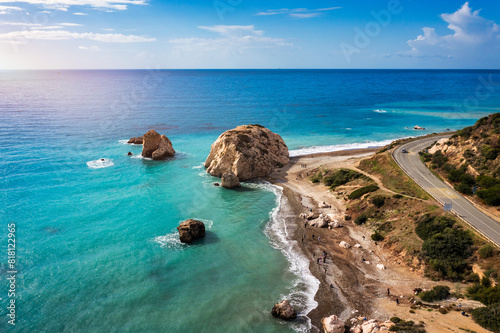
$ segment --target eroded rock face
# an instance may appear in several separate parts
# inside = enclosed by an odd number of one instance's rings
[[[140,137],[133,137],[126,143],[133,144],[143,144],[143,138],[142,136]]]
[[[287,299],[275,304],[275,305],[272,310],[271,313],[274,317],[280,318],[286,320],[291,320],[296,319],[297,315],[295,311]]]
[[[180,224],[177,228],[178,232],[179,230],[180,241],[184,243],[190,243],[196,239],[203,238],[205,235],[205,226],[203,222],[197,220],[189,219]]]
[[[221,177],[221,186],[227,188],[233,188],[241,186],[238,178],[234,173],[233,171],[229,170],[230,171],[226,171]]]
[[[288,164],[289,160],[288,148],[281,137],[262,126],[258,125],[244,125],[225,132],[212,144],[210,153],[205,162],[205,166],[210,174],[217,177],[221,177],[226,171],[232,171],[238,178],[241,181],[268,176],[275,168]]]
[[[175,150],[173,149],[171,141],[164,135],[159,134],[153,130],[149,130],[143,137],[143,145],[142,156],[146,157],[150,157],[156,160],[160,160],[169,157],[173,156],[175,154]]]
[[[344,333],[345,331],[344,322],[341,320],[335,315],[332,315],[328,317],[322,318],[321,322],[325,333]]]

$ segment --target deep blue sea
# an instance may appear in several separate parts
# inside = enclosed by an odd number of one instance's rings
[[[132,71],[0,71],[0,332],[277,332],[308,331],[310,325],[306,315],[316,305],[313,298],[319,282],[307,272],[308,263],[287,240],[285,227],[277,209],[281,196],[280,189],[264,183],[245,183],[241,190],[230,191],[211,185],[218,180],[206,174],[202,166],[213,142],[224,131],[242,124],[261,124],[280,134],[294,155],[380,145],[397,138],[456,129],[473,124],[478,118],[500,110],[500,71],[320,70],[136,70]],[[139,158],[141,147],[124,144],[129,137],[141,135],[153,128],[171,139],[177,154],[173,160],[159,162]],[[16,255],[16,327],[8,324],[9,301],[8,224],[15,224]],[[201,218],[208,226],[206,239],[192,245],[179,244],[175,227],[187,218]],[[284,323],[271,318],[270,311],[275,302],[288,297],[303,317],[295,323]],[[414,124],[425,127],[426,131],[413,131]],[[106,159],[104,164],[93,162],[102,158]]]

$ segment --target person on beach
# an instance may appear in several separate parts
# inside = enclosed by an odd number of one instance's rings
[[[396,298],[396,304],[399,305],[399,300],[400,299]]]
[[[323,263],[326,263],[326,254],[323,258]]]
[[[320,238],[322,237],[318,236],[318,242],[320,242]]]
[[[325,265],[324,270],[326,275],[327,273],[327,269]]]
[[[315,239],[315,235],[313,233],[312,237],[313,241]]]
[[[390,290],[391,289],[387,288],[387,293],[388,297],[390,294]]]
[[[330,288],[333,289],[334,288],[333,284],[330,284]]]
[[[317,260],[317,264],[320,264],[320,258],[318,256]]]

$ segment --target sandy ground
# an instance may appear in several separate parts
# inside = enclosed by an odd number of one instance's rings
[[[320,321],[324,317],[335,314],[348,323],[351,318],[362,317],[385,320],[396,315],[406,320],[423,321],[428,325],[427,332],[465,332],[459,328],[471,329],[477,332],[488,332],[474,323],[472,319],[453,312],[444,315],[436,311],[417,310],[416,314],[409,314],[410,298],[415,287],[430,288],[436,284],[403,266],[397,265],[391,255],[370,239],[371,230],[356,225],[350,221],[344,222],[345,204],[343,198],[337,198],[322,184],[312,184],[306,176],[308,171],[321,166],[325,168],[355,168],[361,159],[370,156],[376,149],[366,149],[311,155],[292,158],[287,166],[273,173],[268,180],[281,186],[293,218],[287,219],[297,244],[309,259],[311,273],[319,279],[321,284],[315,298],[319,306],[309,314],[316,332],[322,331]],[[311,210],[336,215],[344,227],[334,229],[306,227],[304,221],[299,214]],[[351,245],[360,244],[360,248],[343,249],[338,243],[343,240]],[[332,208],[318,208],[318,204],[324,202]],[[384,265],[385,269],[376,268],[378,263]],[[400,299],[400,305],[396,305],[395,297]],[[385,189],[379,180],[375,179],[380,187]],[[325,262],[323,260],[323,252],[327,254]],[[389,287],[391,295],[386,295]]]

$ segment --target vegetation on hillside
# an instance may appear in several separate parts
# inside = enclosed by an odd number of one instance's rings
[[[458,192],[471,196],[476,196],[480,201],[489,206],[500,206],[500,113],[496,113],[486,117],[479,119],[476,124],[458,131],[446,142],[440,145],[436,144],[431,150],[434,153],[422,152],[423,159],[431,169],[435,170],[450,182]]]

